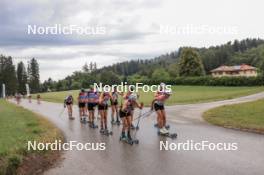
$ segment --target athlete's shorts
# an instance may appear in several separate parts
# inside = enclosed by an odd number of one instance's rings
[[[87,103],[88,109],[90,111],[94,111],[97,104],[98,103]]]
[[[113,106],[114,104],[114,106],[118,105],[118,101],[116,99],[115,101],[111,101],[111,105]]]
[[[108,109],[108,105],[106,104],[98,104],[98,110],[107,110]]]
[[[164,110],[164,105],[162,104],[163,105],[155,103],[154,106],[155,111],[162,110]]]
[[[79,108],[84,108],[85,107],[85,103],[79,103]]]
[[[66,102],[67,107],[68,105],[72,105],[72,102]]]
[[[119,111],[120,118],[122,118],[126,117],[131,116],[131,112],[126,112],[122,110]]]

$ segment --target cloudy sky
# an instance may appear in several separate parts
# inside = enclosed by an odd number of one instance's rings
[[[37,58],[40,64],[41,81],[51,77],[56,80],[64,77],[81,68],[85,63],[91,61],[96,62],[99,67],[126,60],[135,59],[149,59],[164,53],[177,50],[180,46],[186,46],[207,47],[213,45],[222,44],[235,39],[242,39],[250,37],[264,38],[263,8],[264,4],[263,0],[180,0],[69,0],[0,0],[0,54],[13,56],[15,63],[22,60],[26,62],[33,57]],[[86,29],[90,33],[79,33],[74,30],[71,34],[61,33],[52,33],[45,29],[56,26],[66,27],[74,26],[83,30]],[[29,33],[29,26],[34,27],[40,32],[33,33]],[[44,27],[46,34],[42,34]]]

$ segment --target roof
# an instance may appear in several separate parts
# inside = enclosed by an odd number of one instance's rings
[[[239,71],[252,70],[256,70],[256,68],[252,66],[245,64],[240,64],[242,65],[229,66],[223,65],[217,68],[210,71],[211,72],[235,72]]]

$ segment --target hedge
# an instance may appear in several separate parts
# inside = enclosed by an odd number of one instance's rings
[[[174,85],[194,85],[213,86],[259,86],[264,85],[264,78],[263,76],[253,77],[217,77],[207,76],[203,76],[201,77],[181,77],[171,78],[163,81],[164,83]],[[153,80],[149,79],[139,83],[141,83],[150,85],[153,84],[158,84],[161,83],[156,80]],[[130,82],[128,83],[133,84],[137,83],[139,82]]]

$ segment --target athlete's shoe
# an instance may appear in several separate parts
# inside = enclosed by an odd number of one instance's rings
[[[162,129],[164,133],[164,134],[168,134],[169,132],[164,126]]]
[[[115,124],[116,123],[113,118],[111,121],[111,124]]]
[[[120,125],[120,120],[116,120],[116,124],[119,125]]]
[[[158,131],[162,134],[166,134],[169,133],[165,130],[167,129],[162,128]]]
[[[135,127],[132,123],[131,125],[131,129],[135,129]]]
[[[121,140],[126,140],[127,138],[125,134],[126,133],[122,133],[121,136]]]
[[[104,133],[105,131],[102,127],[100,130],[100,133]]]
[[[106,134],[109,132],[108,129],[105,129],[104,132]]]

